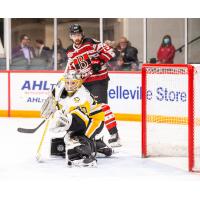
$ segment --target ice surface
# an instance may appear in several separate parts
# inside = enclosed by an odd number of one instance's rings
[[[159,199],[171,199],[183,197],[188,194],[191,199],[200,186],[200,174],[187,172],[187,158],[182,157],[178,158],[155,158],[141,159],[141,152],[140,123],[132,122],[118,122],[118,127],[121,139],[122,147],[116,149],[116,153],[110,158],[98,158],[98,168],[67,168],[65,160],[61,159],[57,160],[53,159],[49,159],[46,155],[49,147],[48,143],[49,137],[49,133],[46,140],[42,150],[44,162],[39,164],[35,159],[37,148],[39,144],[44,126],[43,126],[34,134],[23,134],[16,131],[18,127],[33,128],[41,122],[41,119],[9,118],[0,118],[0,200],[11,199],[18,199],[22,200],[35,199],[43,199],[47,200],[52,199],[110,199],[141,199],[141,197]],[[103,133],[107,134],[106,129]]]

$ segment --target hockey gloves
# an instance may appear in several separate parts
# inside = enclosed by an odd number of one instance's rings
[[[49,116],[57,110],[56,107],[56,103],[52,96],[50,96],[46,99],[45,100],[40,110],[40,113],[41,117],[48,118],[49,118]]]
[[[96,74],[100,71],[98,70],[101,70],[101,61],[97,58],[93,58],[91,61],[93,73]]]

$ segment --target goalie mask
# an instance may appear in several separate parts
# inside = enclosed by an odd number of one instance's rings
[[[71,70],[67,72],[64,77],[65,77],[65,88],[70,95],[71,93],[71,95],[75,93],[78,89],[79,88],[80,88],[82,84],[82,80],[81,76],[78,72],[74,70]]]

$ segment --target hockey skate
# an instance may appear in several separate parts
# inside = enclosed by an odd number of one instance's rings
[[[68,167],[89,167],[94,168],[92,167],[97,167],[97,160],[93,157],[88,157],[90,158],[85,158],[77,160],[72,160],[74,161],[68,160],[67,163]]]
[[[118,133],[117,131],[116,133],[112,134],[109,140],[108,139],[108,143],[109,143],[111,147],[121,147],[122,146],[120,140]]]

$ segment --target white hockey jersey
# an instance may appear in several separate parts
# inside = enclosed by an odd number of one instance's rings
[[[63,110],[64,113],[69,113],[77,115],[78,117],[84,121],[87,126],[88,122],[88,118],[104,121],[104,113],[102,112],[102,108],[101,104],[98,104],[97,102],[87,89],[82,85],[72,96],[71,95],[70,97],[64,87],[61,93],[60,91],[60,95],[59,99],[57,96],[58,105],[59,109]]]

